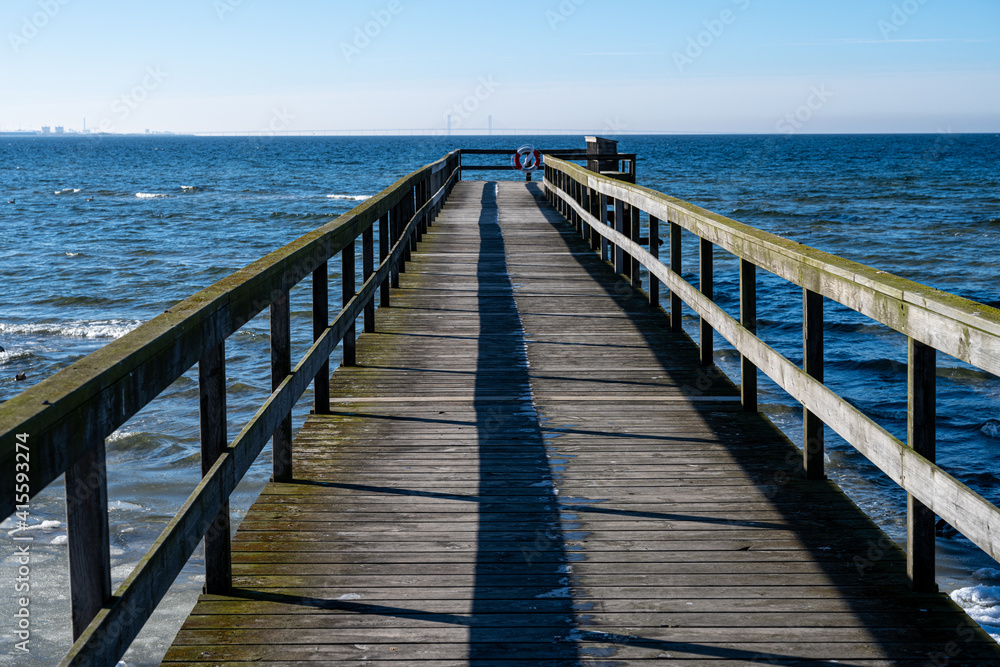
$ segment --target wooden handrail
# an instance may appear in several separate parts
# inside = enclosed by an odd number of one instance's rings
[[[909,493],[909,571],[916,590],[933,590],[933,530],[927,531],[928,511],[941,517],[992,557],[1000,558],[1000,510],[935,464],[933,446],[933,350],[939,350],[995,375],[1000,375],[1000,310],[972,301],[785,239],[656,191],[603,176],[552,156],[546,156],[544,184],[551,202],[572,212],[572,220],[582,220],[587,231],[636,258],[657,281],[671,290],[671,322],[678,329],[681,300],[701,316],[704,327],[710,327],[729,341],[741,355],[743,369],[760,369],[804,406],[808,419],[802,466],[809,477],[821,477],[823,422],[841,436]],[[821,369],[822,347],[822,298],[830,298],[907,336],[910,341],[909,444],[903,443],[823,384]],[[806,311],[807,369],[800,368],[757,337],[752,323],[757,302],[753,283],[757,266],[803,288]],[[741,300],[748,313],[739,322],[714,303],[713,298],[681,278],[679,243],[682,228],[738,257],[741,264]],[[671,226],[670,268],[633,239],[607,225],[607,205],[600,205],[595,215],[588,204],[596,200],[626,203]],[[744,401],[756,406],[756,386],[744,387]],[[755,372],[744,375],[755,384]]]
[[[434,217],[460,174],[458,150],[406,176],[356,208],[188,298],[137,329],[0,405],[0,508],[4,517],[15,511],[14,475],[18,434],[27,434],[31,457],[30,497],[35,495],[63,473],[67,473],[67,503],[74,637],[76,641],[60,664],[113,665],[123,655],[200,542],[206,537],[207,587],[216,592],[228,588],[228,498],[268,441],[275,436],[275,479],[291,477],[289,451],[278,452],[279,433],[286,434],[292,409],[312,381],[319,379],[317,396],[321,396],[330,355],[364,313],[373,318],[374,295],[402,265],[418,230]],[[104,441],[112,433],[191,368],[199,362],[202,391],[203,478],[123,584],[111,595]],[[228,447],[219,445],[225,433],[224,412],[217,403],[224,398],[224,341],[269,305],[277,320],[285,319],[289,290],[310,275],[314,280],[314,342],[302,360],[289,373],[286,359],[289,342],[283,334],[272,337],[274,391]],[[354,261],[344,274],[345,304],[331,324],[322,300],[328,297],[325,283],[328,261],[338,254],[351,255],[360,236],[365,253],[374,253],[373,224],[401,215],[381,253],[377,270],[372,257],[365,257],[364,283],[356,293],[353,288]]]

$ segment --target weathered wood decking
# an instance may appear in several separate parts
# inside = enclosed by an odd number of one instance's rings
[[[341,368],[332,375],[334,415],[310,417],[294,444],[294,484],[269,484],[242,523],[233,543],[233,595],[203,596],[166,656],[166,664],[294,663],[298,661],[444,665],[623,663],[675,659],[689,664],[1000,665],[999,648],[943,595],[912,595],[906,585],[904,555],[831,483],[796,480],[800,452],[762,417],[740,413],[737,390],[725,379],[698,371],[698,349],[685,337],[669,333],[666,319],[605,266],[542,199],[536,185],[461,182],[403,274],[390,308],[378,311],[377,332],[358,340],[358,368]]]

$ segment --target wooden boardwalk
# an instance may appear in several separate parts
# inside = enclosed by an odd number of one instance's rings
[[[358,366],[333,373],[333,415],[311,416],[294,442],[295,483],[269,484],[242,523],[233,542],[233,595],[203,595],[166,656],[165,664],[322,663],[445,665],[620,665],[657,660],[687,664],[1000,665],[1000,649],[944,595],[916,595],[907,590],[904,554],[832,483],[799,481],[792,476],[801,453],[765,419],[741,413],[737,391],[727,379],[698,370],[698,349],[684,336],[669,333],[668,320],[599,260],[531,184],[460,182],[392,293],[392,308],[378,310],[377,332],[358,339]]]

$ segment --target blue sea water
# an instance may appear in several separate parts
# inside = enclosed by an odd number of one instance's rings
[[[515,148],[528,142],[542,148],[583,148],[583,137],[118,137],[0,138],[0,389],[0,401],[49,376],[222,277],[341,214],[409,172],[455,148]],[[622,136],[619,150],[638,153],[638,182],[796,241],[997,307],[1000,301],[1000,135],[937,135],[906,136]],[[191,490],[199,476],[196,379],[190,372],[110,439],[108,449],[114,584],[123,580]],[[900,438],[906,430],[906,338],[846,309],[829,304],[826,334],[827,383]],[[941,355],[938,373],[938,460],[950,473],[995,503],[1000,503],[1000,379]],[[30,664],[49,664],[69,646],[65,522],[60,484],[33,500],[38,580],[36,642]],[[1000,625],[1000,567],[960,536],[945,533],[939,540],[939,582],[986,624]],[[228,342],[230,431],[246,421],[269,393],[268,327],[265,315],[252,322]],[[847,444],[830,436],[828,471],[894,537],[903,538],[905,495]],[[759,275],[760,336],[793,360],[801,360],[801,291],[772,276]],[[157,661],[200,590],[200,562],[196,557],[126,659],[132,665]],[[764,382],[761,400],[769,416],[796,440],[801,440],[801,409],[774,385]],[[732,313],[738,308],[736,263],[719,255],[716,299]],[[293,328],[299,357],[311,332],[307,286],[293,294]],[[233,504],[237,521],[269,475],[266,455],[241,487]],[[721,347],[719,364],[733,379],[739,376],[735,351]],[[4,540],[0,581],[13,581],[10,540]],[[695,244],[688,238],[685,266],[696,269]],[[10,596],[1,596],[0,617],[9,618]],[[297,411],[296,425],[308,410],[308,394]],[[10,625],[0,627],[0,640],[12,639]],[[489,178],[513,178],[499,171]]]

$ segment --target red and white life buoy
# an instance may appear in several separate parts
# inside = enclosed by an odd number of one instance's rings
[[[531,172],[541,168],[542,160],[541,153],[532,146],[528,145],[520,147],[512,158],[513,167],[517,170],[524,172]]]

